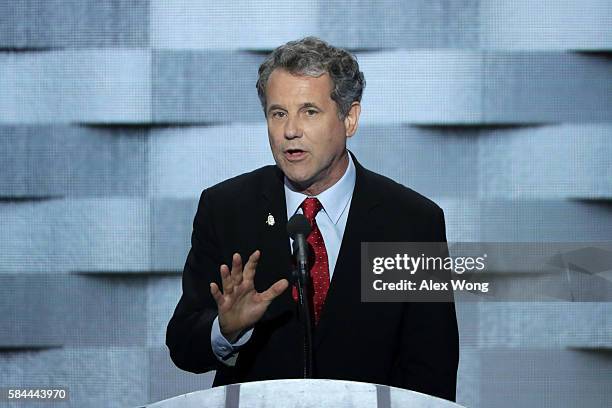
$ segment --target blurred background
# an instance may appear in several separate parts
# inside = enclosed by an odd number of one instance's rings
[[[205,187],[271,162],[264,119],[255,89],[258,66],[271,48],[311,34],[355,52],[367,80],[360,130],[348,145],[362,164],[434,199],[446,212],[448,241],[603,241],[612,239],[612,3],[608,0],[497,0],[275,1],[50,0],[0,1],[0,386],[64,386],[70,389],[70,407],[131,407],[210,387],[214,373],[197,375],[181,371],[171,363],[165,343],[165,328],[180,295],[180,282],[199,194]],[[470,407],[612,407],[612,303],[458,303],[461,349],[457,402]]]

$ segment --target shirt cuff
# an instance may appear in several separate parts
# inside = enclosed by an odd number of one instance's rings
[[[220,361],[228,365],[235,365],[235,357],[240,347],[247,343],[251,337],[254,329],[252,328],[238,337],[235,342],[231,343],[221,334],[218,315],[213,322],[211,333],[211,343],[213,352]]]

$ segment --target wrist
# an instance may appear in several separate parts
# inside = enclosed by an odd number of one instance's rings
[[[229,343],[233,343],[239,338],[240,332],[241,331],[236,331],[228,332],[221,329],[220,331],[222,335]]]

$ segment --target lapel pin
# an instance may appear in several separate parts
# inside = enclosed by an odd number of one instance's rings
[[[273,226],[275,224],[275,220],[272,214],[270,212],[267,217],[266,224],[269,226]]]

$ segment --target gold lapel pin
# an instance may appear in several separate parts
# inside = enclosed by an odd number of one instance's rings
[[[275,220],[272,214],[270,213],[269,213],[266,220],[266,224],[270,226],[273,226],[275,224]]]

